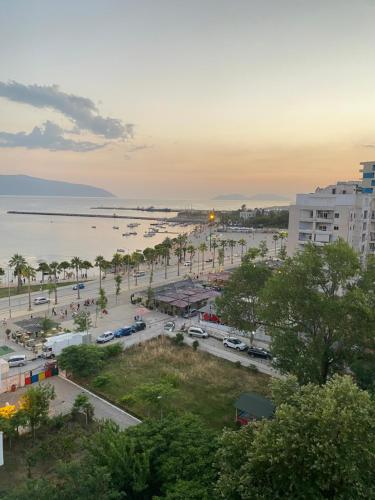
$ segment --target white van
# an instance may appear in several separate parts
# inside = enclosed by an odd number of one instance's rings
[[[190,327],[188,330],[188,335],[192,337],[207,338],[208,338],[208,334],[203,328],[199,327]]]
[[[26,355],[14,355],[10,357],[9,356],[8,361],[9,367],[17,367],[24,366],[27,362]]]
[[[36,305],[45,304],[50,302],[50,299],[46,297],[38,297],[34,299],[34,304]]]

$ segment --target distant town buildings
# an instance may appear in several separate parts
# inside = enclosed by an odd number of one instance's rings
[[[362,162],[362,180],[342,182],[322,188],[317,188],[314,193],[296,195],[296,204],[291,206],[289,212],[289,225],[287,250],[290,255],[303,248],[309,241],[317,245],[323,245],[336,241],[339,237],[346,241],[365,259],[368,254],[375,252],[375,198],[374,194],[375,180],[375,162]]]

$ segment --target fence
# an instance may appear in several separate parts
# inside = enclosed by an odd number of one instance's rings
[[[22,372],[5,377],[1,378],[0,383],[0,393],[13,392],[19,388],[36,383],[40,382],[47,378],[58,375],[59,371],[57,366],[50,367],[40,367],[30,371]]]

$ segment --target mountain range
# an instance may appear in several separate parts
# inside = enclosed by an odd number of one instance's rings
[[[289,201],[289,198],[278,194],[272,193],[261,193],[254,195],[247,195],[236,193],[232,194],[222,194],[215,197],[214,200],[242,201]]]
[[[63,196],[86,197],[113,197],[114,195],[106,190],[88,185],[72,183],[60,181],[50,180],[24,175],[0,175],[0,195],[31,196]]]

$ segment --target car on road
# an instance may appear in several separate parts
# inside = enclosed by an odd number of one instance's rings
[[[189,327],[187,334],[191,337],[208,338],[208,334],[205,329],[204,329],[200,327],[191,326],[193,327]]]
[[[138,320],[140,321],[136,321],[132,326],[134,332],[141,331],[145,329],[146,329],[146,323],[144,321]]]
[[[175,322],[173,321],[168,321],[170,322],[165,323],[164,328],[165,331],[172,332],[175,330]]]
[[[42,296],[43,297],[38,297],[34,298],[34,305],[37,305],[46,304],[50,302],[50,299]]]
[[[187,267],[189,267],[193,264],[189,261],[185,261],[187,262],[184,262],[184,266]]]
[[[114,339],[115,337],[114,332],[110,331],[108,331],[104,333],[97,337],[96,342],[97,343],[105,343],[110,341]]]
[[[117,338],[125,336],[130,336],[133,332],[134,334],[134,330],[132,326],[127,326],[129,327],[123,327],[119,328],[114,331],[114,336]]]
[[[78,285],[76,284],[71,288],[74,290],[83,289],[85,288],[85,284],[84,283],[79,283]]]
[[[250,356],[265,359],[272,359],[272,357],[271,353],[267,350],[259,347],[251,346],[250,346],[247,351]]]
[[[198,310],[196,309],[191,309],[191,310],[183,314],[183,318],[191,318],[198,315]]]
[[[234,337],[228,337],[224,338],[223,343],[224,347],[232,348],[237,350],[244,351],[248,348],[247,344],[246,344],[239,339]]]
[[[205,263],[209,263],[213,262],[213,258],[209,258],[205,260]]]
[[[136,278],[142,277],[146,275],[146,272],[142,271],[136,271],[138,272],[134,272],[133,277]]]
[[[8,359],[8,363],[9,367],[17,367],[24,366],[27,362],[26,355],[20,355],[22,354],[18,355],[14,355],[9,357]]]

